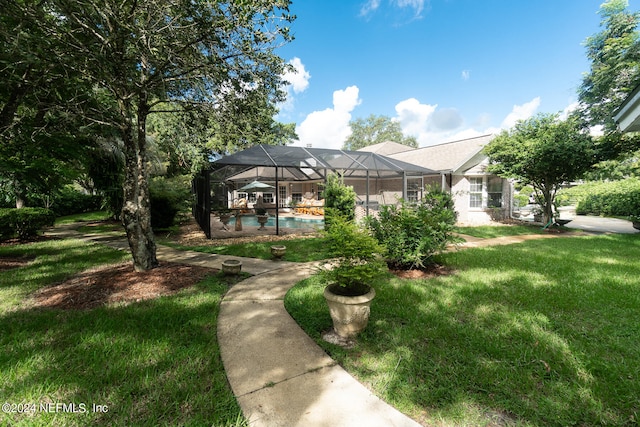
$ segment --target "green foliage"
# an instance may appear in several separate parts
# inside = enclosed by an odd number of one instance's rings
[[[356,194],[353,188],[344,184],[344,180],[335,173],[332,173],[327,176],[327,181],[324,188],[323,197],[325,200],[325,228],[330,229],[334,216],[341,216],[350,221],[355,220],[355,210]]]
[[[53,225],[55,220],[55,214],[50,210],[42,208],[25,208],[17,209],[0,209],[0,240],[11,238],[16,236],[21,239],[27,239],[36,236],[44,227]]]
[[[325,233],[329,255],[337,260],[331,268],[322,270],[322,276],[327,284],[337,284],[346,289],[355,291],[363,285],[371,285],[375,279],[384,273],[387,268],[382,256],[386,250],[377,240],[366,231],[358,227],[355,223],[340,215],[333,215],[332,220],[332,226]]]
[[[587,51],[587,57],[591,62],[591,70],[583,76],[583,80],[578,92],[581,108],[578,112],[589,126],[604,125],[607,133],[616,131],[616,126],[613,119],[615,111],[625,99],[630,92],[640,83],[640,41],[637,27],[640,20],[640,13],[627,11],[628,0],[609,0],[601,4],[600,11],[602,31],[587,38],[585,44]]]
[[[119,219],[123,205],[124,157],[121,145],[117,140],[101,140],[92,151],[86,165],[87,173],[93,184],[94,188],[103,198],[103,204],[102,208],[108,210],[114,219]]]
[[[561,184],[581,177],[597,160],[594,142],[588,133],[583,132],[575,118],[560,120],[554,114],[540,114],[524,121],[518,121],[512,129],[503,131],[483,149],[490,159],[489,171],[506,178],[513,178],[519,180],[521,184],[533,186],[538,198],[541,202],[546,223],[552,218],[555,195]]]
[[[576,213],[583,214],[610,216],[630,217],[640,215],[640,179],[636,178],[630,178],[621,181],[590,183],[584,184],[573,188],[566,191],[567,197],[571,197],[577,202]]]
[[[151,219],[152,227],[156,229],[163,228],[167,228],[173,225],[177,214],[181,211],[185,210],[191,207],[191,198],[189,176],[179,176],[172,178],[157,177],[152,179],[150,187]]]
[[[77,190],[71,186],[66,186],[55,195],[50,205],[50,209],[55,213],[56,217],[95,211],[101,209],[102,197],[95,195],[91,195]]]
[[[403,200],[398,205],[383,206],[378,217],[367,216],[367,225],[371,230],[376,239],[387,248],[387,259],[390,266],[403,269],[422,268],[433,262],[433,256],[445,249],[448,244],[454,241],[453,231],[456,220],[456,214],[453,208],[453,201],[451,195],[445,192],[433,190],[427,192],[422,200],[416,203],[409,203]]]
[[[371,115],[365,119],[357,119],[353,120],[349,123],[352,132],[343,145],[343,149],[348,150],[357,150],[361,148],[379,143],[390,141],[406,145],[412,148],[417,148],[418,146],[416,138],[412,136],[407,136],[403,135],[400,123],[386,116],[381,116]]]

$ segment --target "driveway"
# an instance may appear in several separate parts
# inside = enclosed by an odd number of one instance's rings
[[[593,216],[576,215],[572,217],[572,221],[566,225],[566,227],[593,232],[606,233],[614,233],[631,234],[640,232],[639,230],[634,229],[632,223],[626,220]]]

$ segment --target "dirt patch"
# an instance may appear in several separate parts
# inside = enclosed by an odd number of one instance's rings
[[[33,304],[37,307],[44,307],[75,310],[90,309],[110,303],[121,302],[135,302],[172,294],[200,282],[205,276],[217,273],[217,269],[171,263],[163,263],[157,268],[144,272],[134,272],[131,262],[117,265],[110,265],[85,271],[60,284],[39,290],[33,296]]]
[[[18,257],[0,257],[0,272],[24,266],[30,263],[34,258]]]
[[[400,278],[413,280],[420,279],[429,279],[441,276],[452,274],[453,270],[445,266],[439,265],[437,264],[424,269],[401,270],[393,269],[390,270],[391,273]]]

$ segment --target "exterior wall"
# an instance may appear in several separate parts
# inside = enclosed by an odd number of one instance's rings
[[[502,204],[502,208],[488,208],[488,201],[487,184],[489,178],[494,176],[485,174],[481,175],[453,175],[452,180],[452,192],[454,200],[455,209],[458,213],[458,224],[477,225],[488,224],[495,220],[499,220],[508,218],[511,204],[510,187],[509,181],[501,178]],[[471,178],[478,178],[483,180],[482,207],[470,207]]]

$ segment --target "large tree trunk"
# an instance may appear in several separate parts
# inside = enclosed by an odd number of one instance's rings
[[[125,158],[124,202],[122,210],[122,221],[125,228],[134,263],[135,271],[147,271],[158,266],[156,255],[156,246],[151,224],[149,189],[149,183],[147,165],[146,136],[146,121],[148,110],[144,102],[140,102],[137,120],[137,134],[134,138],[131,119],[127,123],[123,129],[123,137]]]

